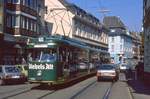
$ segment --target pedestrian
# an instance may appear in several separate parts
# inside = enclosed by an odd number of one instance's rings
[[[22,59],[22,64],[25,65],[27,63],[25,59],[23,57]]]

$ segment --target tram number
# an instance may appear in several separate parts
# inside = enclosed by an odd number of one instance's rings
[[[51,71],[54,67],[53,64],[29,64],[29,69],[43,69],[41,70],[47,69],[45,70],[51,69]]]

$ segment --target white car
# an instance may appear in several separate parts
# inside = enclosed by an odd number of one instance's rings
[[[97,81],[100,81],[102,79],[110,79],[114,81],[117,81],[118,79],[118,73],[116,68],[115,65],[111,64],[104,64],[100,66],[99,67],[97,71]]]
[[[86,63],[82,62],[78,64],[78,69],[83,70],[87,69],[88,67],[88,65]]]
[[[120,70],[121,72],[125,72],[127,69],[127,65],[125,64],[120,64]]]
[[[0,66],[0,85],[6,84],[9,83],[18,83],[19,82],[23,83],[27,80],[26,79],[25,75],[21,73],[21,71],[15,66],[10,66],[12,65],[8,66],[10,65],[6,66]]]

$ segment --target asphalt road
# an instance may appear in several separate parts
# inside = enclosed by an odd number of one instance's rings
[[[126,83],[124,74],[120,74],[120,81],[113,83],[110,81],[104,81],[98,82],[96,81],[96,77],[93,77],[79,83],[68,88],[63,89],[55,91],[56,90],[44,90],[34,89],[30,90],[31,87],[37,85],[29,84],[20,85],[4,86],[0,86],[0,98],[2,99],[132,99],[131,95],[129,91],[128,86]],[[13,93],[18,91],[19,92],[20,90],[20,93],[17,94]],[[5,98],[3,97],[5,96],[4,93],[6,94],[7,92],[7,97]],[[21,92],[22,88],[23,89],[27,89],[25,90]]]

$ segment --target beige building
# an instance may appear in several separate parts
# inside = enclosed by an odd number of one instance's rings
[[[108,29],[103,25],[102,25],[98,19],[77,6],[68,2],[64,0],[45,0],[46,12],[45,18],[46,24],[46,32],[50,34],[51,35],[60,35],[69,37],[74,39],[79,40],[86,43],[90,45],[91,47],[100,49],[105,53],[107,53],[108,49],[108,33],[107,35]]]

